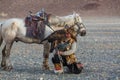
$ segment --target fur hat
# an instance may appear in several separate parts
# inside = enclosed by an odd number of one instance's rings
[[[77,41],[76,34],[77,36],[76,30],[75,32],[74,28],[70,27],[72,28],[68,28],[67,31],[67,32],[71,34],[71,38],[75,40],[76,41]]]

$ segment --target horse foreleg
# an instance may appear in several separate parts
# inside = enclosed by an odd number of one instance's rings
[[[5,70],[9,71],[13,68],[10,60],[10,52],[13,42],[11,43],[7,43],[2,51],[2,58],[1,67]]]
[[[42,44],[44,45],[44,49],[43,56],[44,57],[43,64],[43,69],[48,70],[49,70],[49,66],[48,61],[49,57],[50,45],[47,41],[46,43]]]

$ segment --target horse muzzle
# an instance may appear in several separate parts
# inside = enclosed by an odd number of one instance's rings
[[[86,30],[84,28],[80,30],[80,36],[85,36],[86,34]]]

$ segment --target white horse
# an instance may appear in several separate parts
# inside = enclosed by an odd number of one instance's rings
[[[10,58],[10,51],[12,46],[15,40],[16,41],[20,41],[26,43],[38,43],[38,44],[42,41],[39,39],[32,38],[26,37],[27,26],[26,28],[25,23],[23,19],[15,18],[11,19],[9,19],[3,22],[0,27],[0,47],[3,41],[5,42],[5,45],[2,51],[2,58],[1,67],[5,70],[11,70],[12,68],[11,62],[9,56]],[[68,15],[68,16],[63,17],[53,16],[55,17],[55,21],[53,17],[51,17],[49,18],[50,22],[49,21],[50,25],[55,25],[55,26],[59,24],[60,23],[63,28],[65,26],[61,24],[63,23],[61,22],[65,22],[64,23],[69,25],[69,24],[71,25],[77,22],[81,24],[79,26],[81,27],[80,30],[79,30],[80,32],[82,34],[86,33],[86,30],[84,25],[80,23],[82,23],[81,17],[79,16],[72,15]],[[51,45],[47,42],[46,42],[42,44],[44,45],[44,47],[43,58],[44,56],[43,64],[43,68],[45,69],[49,69],[48,61],[49,55],[50,46],[48,45]],[[50,35],[53,31],[49,26],[45,25],[45,38]],[[61,19],[58,21],[56,21],[56,19]],[[75,28],[78,29],[80,28]],[[77,30],[75,30],[77,31],[79,31]]]

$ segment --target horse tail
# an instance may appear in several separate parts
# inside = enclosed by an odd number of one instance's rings
[[[2,34],[2,25],[4,24],[0,23],[0,47],[3,41]]]

